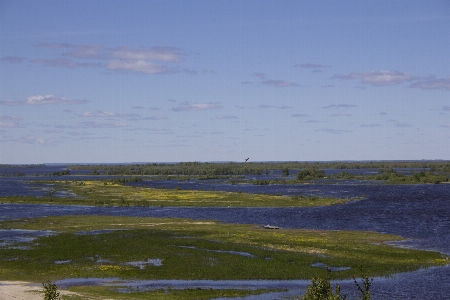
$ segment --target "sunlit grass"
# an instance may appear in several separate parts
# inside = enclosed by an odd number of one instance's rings
[[[24,244],[32,247],[28,250],[0,248],[0,279],[40,281],[79,277],[109,277],[129,279],[308,279],[325,274],[325,270],[311,265],[318,262],[335,267],[349,267],[351,269],[333,273],[336,278],[359,277],[358,268],[363,265],[369,276],[389,275],[393,273],[414,270],[422,267],[446,265],[448,257],[436,252],[414,250],[390,246],[384,242],[401,239],[396,236],[371,232],[307,230],[293,229],[268,230],[254,225],[223,224],[213,221],[200,221],[187,219],[96,216],[69,216],[0,222],[0,229],[14,228],[58,231],[58,235],[38,238],[33,242]],[[148,261],[148,259],[161,259],[162,266],[147,264],[142,268],[128,264],[137,261]],[[116,229],[95,234],[79,234],[88,231],[104,229]],[[251,256],[238,255],[245,252]]]
[[[41,203],[64,204],[92,205],[113,206],[180,206],[239,207],[294,207],[325,206],[329,205],[342,204],[360,198],[345,198],[297,197],[269,195],[219,191],[182,190],[178,189],[158,189],[142,187],[136,187],[114,184],[104,181],[55,181],[51,184],[55,184],[58,189],[70,190],[77,194],[78,198],[67,198],[45,197],[41,198],[33,197],[16,197],[0,198],[0,202],[9,203]]]

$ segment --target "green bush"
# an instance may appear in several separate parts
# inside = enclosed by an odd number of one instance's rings
[[[297,180],[309,180],[317,178],[321,178],[325,177],[325,173],[323,170],[319,170],[316,168],[307,168],[309,169],[304,169],[297,173]]]
[[[57,285],[56,284],[49,281],[43,283],[44,293],[44,300],[60,300],[60,294],[58,291]]]

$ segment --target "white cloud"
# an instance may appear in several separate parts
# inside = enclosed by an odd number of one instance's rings
[[[275,87],[292,87],[301,86],[298,84],[293,82],[282,80],[265,80],[261,82],[261,84],[266,85],[267,85]]]
[[[30,144],[39,144],[45,146],[49,146],[54,145],[58,142],[56,140],[52,138],[48,139],[43,138],[34,136],[35,135],[25,135],[23,136],[17,140],[18,142]]]
[[[17,56],[5,56],[0,59],[0,61],[10,63],[20,63],[27,59],[26,58]]]
[[[123,122],[102,123],[93,122],[81,122],[78,127],[85,128],[118,128],[127,126],[127,124]]]
[[[108,70],[123,72],[128,71],[146,74],[158,74],[171,72],[167,66],[154,62],[183,62],[183,54],[180,49],[172,47],[162,47],[140,48],[134,49],[126,47],[107,48],[99,45],[78,45],[66,43],[40,43],[35,46],[53,49],[63,49],[61,56],[56,58],[40,58],[29,60],[33,63],[47,66],[68,68],[93,67],[105,68]],[[4,59],[11,62],[21,60],[13,57],[5,57]],[[197,71],[184,69],[186,72],[197,73]],[[82,62],[87,59],[92,60],[89,62]]]
[[[181,135],[177,135],[177,137],[186,138],[194,138],[201,137],[203,136],[197,133],[188,133]]]
[[[333,79],[348,80],[353,80],[360,79],[362,83],[370,84],[374,86],[384,86],[400,84],[406,82],[411,81],[415,78],[407,73],[403,73],[396,71],[387,71],[378,71],[363,73],[359,73],[353,72],[347,75],[336,74],[332,77]]]
[[[26,103],[32,105],[55,104],[84,104],[88,102],[87,100],[81,100],[75,99],[77,100],[71,100],[67,98],[55,96],[50,94],[48,95],[43,95],[45,96],[40,95],[36,96],[32,96],[28,97]]]
[[[107,48],[97,45],[79,45],[68,43],[37,43],[35,46],[43,48],[58,49],[63,49],[67,50],[61,54],[64,56],[79,58],[100,58],[104,56],[103,51],[107,51]]]
[[[323,129],[314,130],[317,132],[323,132],[333,134],[340,134],[348,133],[352,132],[348,130],[344,130],[329,128],[321,128]]]
[[[265,73],[257,72],[256,72],[252,74],[251,75],[256,77],[262,80],[266,79],[267,78]]]
[[[285,109],[290,109],[294,107],[292,107],[284,105],[282,106],[278,106],[270,105],[262,104],[256,107],[257,108],[266,109],[270,108]]]
[[[49,128],[51,129],[47,129],[43,132],[48,133],[59,133],[63,132],[63,130],[58,128]]]
[[[20,126],[18,124],[14,122],[0,121],[0,128],[16,128]]]
[[[429,78],[428,79],[419,81],[411,84],[410,87],[414,88],[418,88],[428,90],[441,89],[450,91],[450,77],[448,77],[444,79],[438,79],[433,76]]]
[[[14,106],[26,104],[26,101],[21,101],[7,100],[3,100],[5,101],[0,101],[0,103],[1,105]]]
[[[22,120],[22,118],[18,116],[0,116],[0,121],[18,121]]]
[[[22,118],[17,116],[0,116],[0,128],[17,128],[21,127],[18,122],[22,120]]]
[[[329,108],[350,108],[357,107],[357,105],[351,104],[332,104],[327,106],[321,107],[326,109]]]
[[[79,116],[86,117],[94,117],[105,118],[103,117],[110,118],[114,117],[117,118],[137,118],[141,116],[139,114],[131,113],[122,113],[106,112],[102,110],[99,110],[95,112],[84,112]]]
[[[238,119],[238,117],[233,115],[225,115],[223,116],[216,116],[217,119],[225,120],[230,119],[234,120]]]
[[[183,67],[183,71],[188,74],[193,75],[198,75],[198,72],[197,71],[184,68]]]
[[[97,59],[102,58],[106,55],[105,54],[101,52],[106,51],[104,47],[97,45],[71,45],[73,46],[69,48],[75,49],[72,51],[63,53],[64,56],[68,56],[76,58],[91,59]]]
[[[371,128],[376,127],[381,127],[381,125],[376,123],[372,123],[368,124],[361,124],[361,127]]]
[[[72,60],[64,58],[58,58],[50,59],[38,58],[40,59],[35,59],[31,60],[32,63],[55,67],[73,68],[86,67],[104,67],[104,63],[84,63],[76,62]]]
[[[414,126],[407,123],[396,123],[396,126],[401,128],[405,128],[412,127]]]
[[[0,104],[5,105],[11,106],[24,105],[36,105],[59,104],[84,104],[90,102],[86,100],[76,99],[72,100],[67,98],[51,95],[49,94],[47,95],[40,95],[27,97],[27,101],[14,101],[12,100],[0,101]]]
[[[124,61],[120,60],[112,60],[107,65],[107,69],[111,70],[126,71],[131,71],[140,73],[151,74],[156,74],[165,73],[168,71],[167,67],[161,65],[157,65],[151,62],[143,60],[128,60]]]
[[[72,131],[74,132],[67,132],[66,134],[70,136],[84,136],[93,135],[93,133],[86,132],[84,131],[78,132]]]
[[[162,61],[177,62],[182,61],[182,53],[180,49],[172,47],[152,47],[147,49],[143,48],[134,49],[126,47],[107,48],[99,45],[81,45],[66,43],[39,43],[35,46],[40,47],[54,49],[65,49],[61,56],[86,59],[104,59],[117,58],[127,60],[151,60]]]
[[[105,112],[101,110],[94,112],[84,112],[80,115],[82,116],[85,117],[112,117],[116,116],[116,114],[112,112]]]
[[[333,117],[347,117],[352,116],[351,114],[347,113],[339,112],[341,113],[336,113],[329,116]]]
[[[307,63],[303,64],[296,64],[291,67],[297,68],[299,68],[297,67],[313,70],[311,71],[315,73],[318,72],[323,72],[323,69],[331,67],[331,66],[324,65],[311,63]]]
[[[167,128],[155,127],[157,128],[151,128],[150,130],[156,134],[173,134],[172,130]]]
[[[111,56],[127,60],[139,60],[137,61],[148,60],[164,61],[175,62],[179,62],[183,60],[182,57],[181,52],[178,48],[168,47],[153,47],[149,49],[132,49],[125,47],[116,47],[112,52]]]
[[[206,110],[217,109],[221,109],[224,107],[218,103],[202,103],[192,104],[192,105],[187,102],[183,102],[185,103],[180,103],[180,106],[170,109],[173,111],[179,112],[180,111],[197,111]]]
[[[295,67],[299,67],[304,68],[317,69],[321,68],[328,67],[328,66],[317,64],[310,63],[307,63],[303,64],[296,64],[292,66]]]
[[[219,131],[213,131],[209,132],[204,132],[201,134],[205,134],[220,135],[225,134],[225,132]]]
[[[151,117],[146,117],[139,119],[142,120],[166,120],[169,118],[162,116],[149,116]]]

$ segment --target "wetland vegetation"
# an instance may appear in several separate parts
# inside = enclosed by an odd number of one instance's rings
[[[360,199],[362,197],[352,198],[339,198],[308,196],[287,196],[218,191],[206,191],[139,187],[122,185],[112,181],[97,180],[99,181],[48,181],[47,183],[53,185],[51,193],[48,197],[6,197],[0,198],[0,202],[13,203],[69,204],[82,205],[121,206],[181,206],[224,207],[297,207],[322,206],[340,204]],[[52,196],[58,190],[69,191],[75,193],[78,197],[70,197],[60,198]]]
[[[42,282],[67,278],[88,278],[151,279],[222,279],[307,279],[326,276],[327,270],[321,264],[343,269],[333,272],[333,279],[360,277],[359,266],[364,265],[368,276],[385,276],[395,273],[415,270],[420,268],[447,264],[448,257],[436,252],[401,248],[388,245],[387,242],[402,239],[397,236],[372,232],[291,229],[269,230],[253,225],[224,224],[216,221],[167,218],[151,218],[96,216],[67,216],[5,221],[0,223],[0,229],[45,230],[54,234],[38,237],[32,241],[19,241],[13,245],[0,248],[1,266],[0,279]],[[101,292],[104,287],[91,287],[92,293]],[[116,289],[116,293],[120,299],[120,292]]]

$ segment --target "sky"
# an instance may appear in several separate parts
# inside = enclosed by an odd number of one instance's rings
[[[84,1],[0,0],[0,164],[169,162],[192,161],[297,161],[450,159],[450,0],[372,1],[284,1],[280,0],[242,1],[227,0],[199,1],[140,1],[94,0]]]

